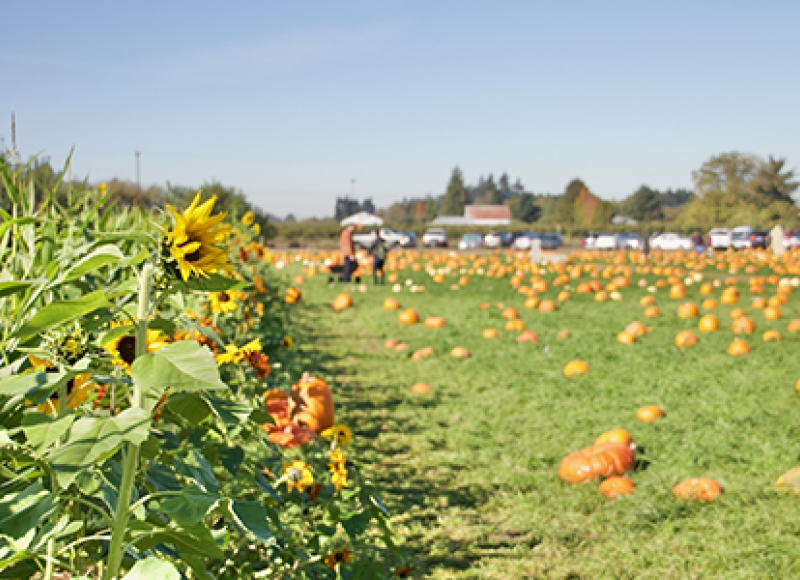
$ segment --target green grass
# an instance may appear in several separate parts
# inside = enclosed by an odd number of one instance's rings
[[[591,295],[576,295],[552,315],[523,309],[523,300],[505,280],[473,276],[470,285],[453,292],[450,283],[434,284],[426,274],[408,271],[400,275],[426,285],[426,292],[393,294],[389,285],[353,293],[355,307],[335,315],[329,305],[342,286],[329,287],[321,275],[306,282],[298,315],[316,356],[332,382],[340,419],[353,428],[364,467],[395,515],[393,527],[411,560],[415,578],[676,578],[800,578],[800,498],[774,493],[774,480],[800,462],[800,403],[794,385],[800,375],[800,336],[786,333],[788,319],[800,317],[797,292],[782,310],[783,320],[771,323],[750,307],[746,287],[739,302],[756,321],[756,333],[747,337],[753,352],[738,359],[725,353],[732,339],[728,306],[716,309],[723,329],[710,335],[699,334],[699,343],[683,352],[672,345],[674,336],[682,328],[696,329],[697,320],[677,319],[678,301],[669,300],[667,288],[655,293],[662,318],[645,320],[637,300],[646,292],[631,284],[621,302],[594,303]],[[570,485],[557,478],[558,463],[570,452],[593,443],[598,434],[616,427],[628,428],[640,448],[638,470],[629,475],[637,486],[634,495],[613,501],[598,494],[596,484]],[[670,489],[683,478],[709,476],[723,483],[725,494],[711,505],[675,501]],[[380,304],[390,294],[425,316],[445,316],[448,324],[439,330],[399,325],[396,312],[384,312]],[[515,306],[540,342],[518,345],[515,333],[504,332],[499,308],[478,309],[481,301]],[[653,329],[633,346],[617,344],[615,335],[635,319]],[[668,416],[648,426],[634,418],[638,407],[660,404]],[[561,369],[572,359],[588,361],[590,374],[565,380]],[[383,340],[392,337],[410,343],[404,353],[383,349]],[[770,327],[781,331],[782,343],[762,343],[761,334]],[[410,361],[411,352],[432,345],[435,355],[422,361]],[[419,380],[433,386],[429,395],[413,396],[408,389]],[[457,361],[448,354],[457,345],[470,349],[472,358]],[[480,332],[489,326],[500,330],[498,339],[483,339]],[[686,299],[701,303],[697,285],[692,285]],[[571,338],[556,341],[557,331],[568,328]]]

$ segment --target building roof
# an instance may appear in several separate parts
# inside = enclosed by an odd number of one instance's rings
[[[441,216],[434,219],[431,223],[431,225],[454,226],[471,225],[471,221],[466,218],[462,216]]]
[[[471,220],[508,220],[510,223],[511,217],[511,212],[509,207],[504,205],[467,205],[464,210],[466,219]]]

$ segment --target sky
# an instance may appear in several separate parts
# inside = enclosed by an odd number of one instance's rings
[[[659,189],[692,187],[691,172],[712,156],[730,150],[786,158],[789,168],[800,167],[800,34],[800,1],[706,1],[368,0],[230,1],[185,0],[121,2],[40,0],[35,2],[0,0],[3,34],[0,43],[0,137],[10,146],[10,111],[16,111],[18,147],[23,156],[41,153],[60,166],[74,146],[72,175],[97,182],[114,178],[136,180],[135,151],[140,151],[142,184],[198,186],[213,179],[242,190],[254,204],[277,216],[332,216],[336,196],[371,197],[380,208],[400,199],[443,194],[454,166],[461,167],[468,184],[491,173],[520,179],[528,191],[559,193],[577,176],[603,199],[622,199],[644,183]]]

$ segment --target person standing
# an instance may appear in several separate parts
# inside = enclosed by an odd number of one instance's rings
[[[344,228],[340,236],[340,250],[342,254],[344,262],[341,281],[348,283],[351,281],[351,276],[355,268],[355,259],[353,245],[353,233],[355,229],[354,225],[350,224]]]
[[[785,236],[783,228],[780,224],[776,224],[770,232],[770,242],[773,254],[776,259],[779,259],[785,250]]]
[[[649,259],[650,249],[650,232],[647,230],[645,230],[642,235],[642,253],[645,259]]]
[[[702,236],[697,230],[691,235],[691,242],[695,252],[699,254],[703,253],[705,249]]]
[[[389,249],[386,241],[379,230],[376,234],[376,240],[371,250],[373,255],[373,281],[377,286],[379,278],[382,286],[385,282],[385,277],[384,272],[385,264],[385,260],[388,254]]]

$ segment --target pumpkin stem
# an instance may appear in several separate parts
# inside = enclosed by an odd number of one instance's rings
[[[307,372],[304,372],[301,378],[301,382],[305,383],[311,381],[311,377],[309,372],[305,371]]]

